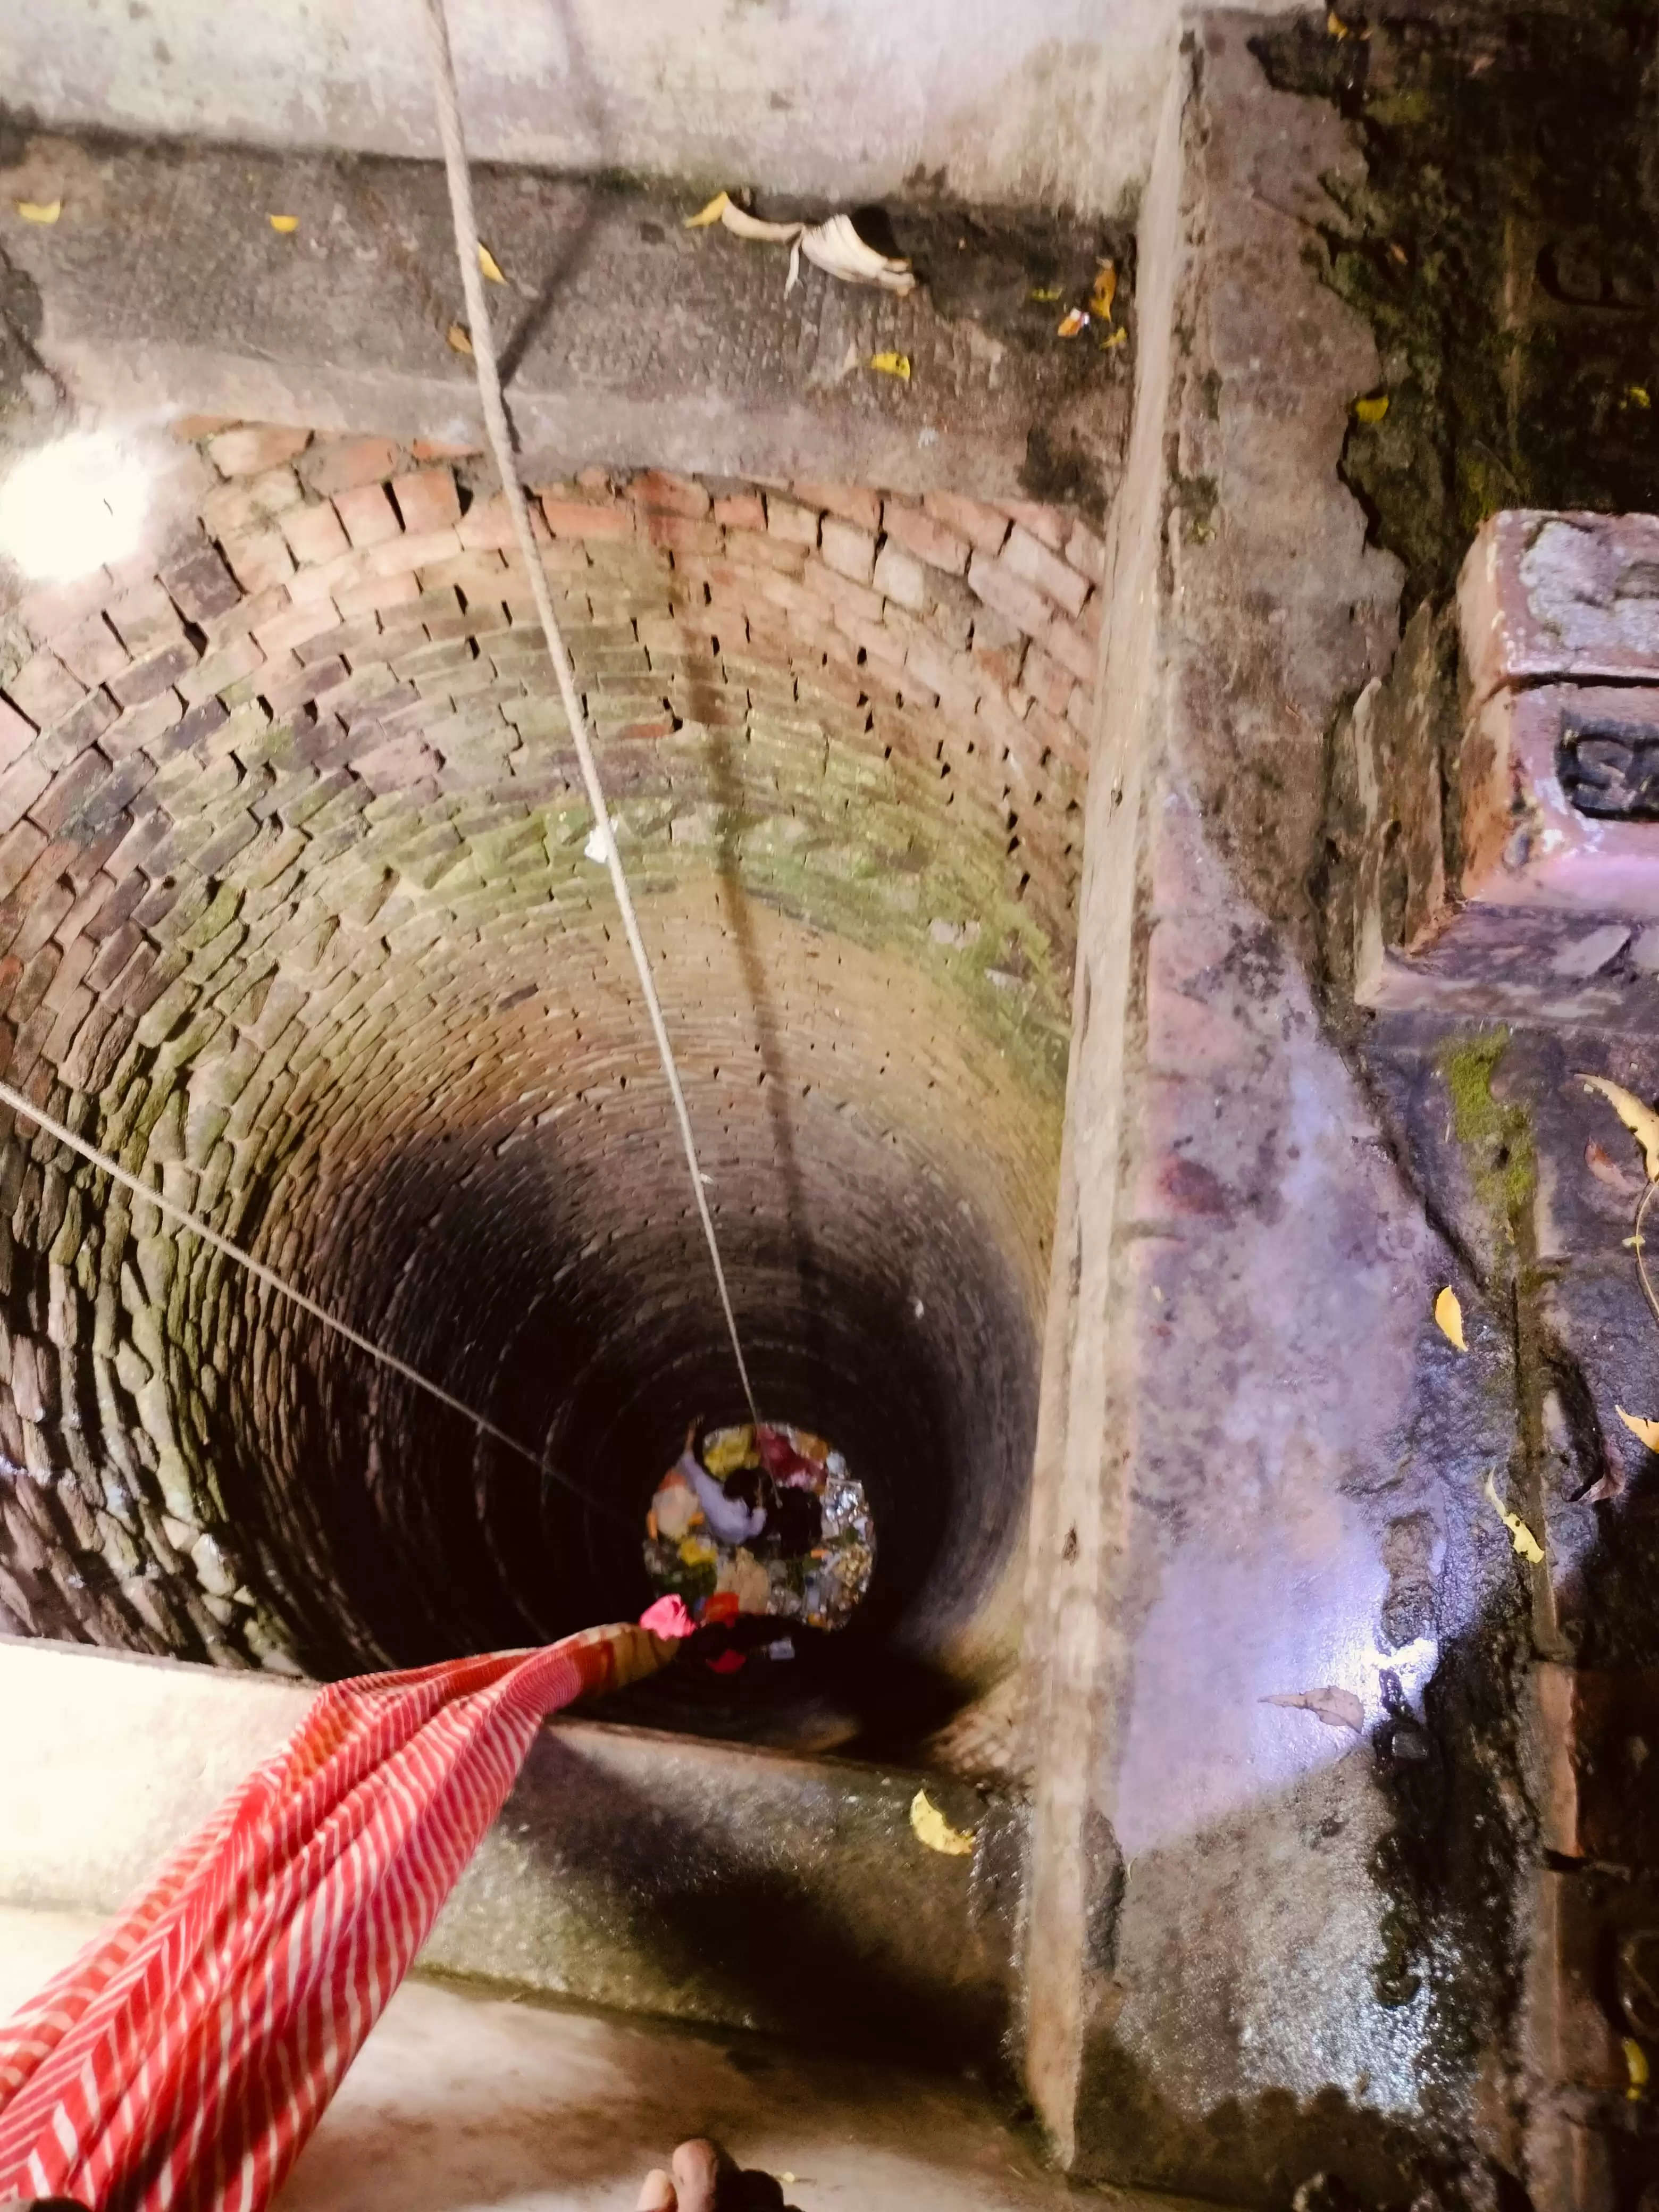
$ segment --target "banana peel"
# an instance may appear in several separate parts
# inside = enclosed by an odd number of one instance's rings
[[[888,256],[869,245],[859,234],[848,215],[839,212],[819,224],[805,228],[792,251],[786,294],[792,290],[799,277],[800,256],[842,282],[870,284],[902,296],[914,289],[917,281],[908,258]]]
[[[790,245],[786,296],[798,283],[802,256],[841,282],[872,285],[902,296],[915,289],[917,280],[908,258],[884,254],[862,239],[848,213],[838,213],[813,226],[801,222],[774,222],[756,216],[722,190],[691,216],[684,218],[684,228],[709,228],[718,224],[746,240]]]

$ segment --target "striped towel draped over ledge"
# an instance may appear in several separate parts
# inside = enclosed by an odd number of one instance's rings
[[[61,2196],[108,2212],[259,2212],[279,2188],[511,1786],[544,1714],[656,1671],[676,1649],[643,1627],[599,1627],[539,1650],[495,1655],[337,1682],[321,1690],[290,1742],[251,1776],[163,1869],[147,1892],[0,2033],[0,2200]]]

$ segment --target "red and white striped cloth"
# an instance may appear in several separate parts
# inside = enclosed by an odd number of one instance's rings
[[[550,1647],[346,1680],[323,1689],[289,1745],[253,1774],[163,1869],[148,1892],[0,2033],[0,2200],[63,2195],[108,2212],[258,2212],[279,2188],[511,1786],[542,1717],[580,1696],[641,1679],[672,1656],[673,1644],[628,1625],[595,1629]]]

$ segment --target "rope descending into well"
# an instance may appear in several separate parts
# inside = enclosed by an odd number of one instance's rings
[[[707,1198],[687,1107],[608,809],[568,653],[560,631],[517,470],[485,295],[471,186],[443,0],[424,0],[434,94],[477,384],[486,429],[543,629],[672,1099],[727,1329],[751,1419],[759,1419]]]
[[[110,1156],[36,1105],[15,1087],[0,1079],[0,1103],[36,1126],[160,1213],[196,1236],[320,1325],[470,1421],[476,1428],[530,1463],[545,1477],[571,1492],[589,1510],[607,1510],[575,1483],[550,1466],[546,1458],[453,1393],[343,1321],[185,1207],[148,1186]]]

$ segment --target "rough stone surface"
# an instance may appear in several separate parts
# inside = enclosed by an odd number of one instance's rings
[[[462,106],[475,159],[601,173],[693,175],[713,189],[746,179],[850,205],[913,188],[916,178],[997,208],[1027,202],[1116,213],[1132,202],[1145,173],[1158,102],[1170,61],[1178,12],[1169,0],[1038,0],[1017,12],[980,5],[966,19],[931,0],[898,21],[873,0],[834,0],[812,15],[732,16],[715,0],[641,0],[623,12],[580,0],[556,21],[531,0],[457,0],[452,33]],[[8,43],[9,100],[15,110],[75,127],[408,158],[434,155],[436,142],[427,55],[401,13],[369,7],[321,39],[303,0],[273,0],[253,35],[198,0],[158,0],[146,17],[111,19],[91,0],[64,0],[49,25],[26,19]]]
[[[836,282],[810,265],[787,298],[783,251],[682,224],[702,192],[481,170],[477,180],[479,222],[509,276],[490,301],[520,447],[532,483],[595,464],[746,477],[816,478],[911,491],[968,489],[989,498],[1064,499],[1102,514],[1114,489],[1128,392],[1128,349],[1078,348],[1055,337],[1054,309],[1030,295],[1055,283],[1085,297],[1100,253],[1125,254],[1115,232],[1045,216],[979,221],[927,204],[894,212],[902,243],[931,274],[908,299]],[[195,149],[37,137],[9,143],[0,163],[0,200],[62,198],[65,213],[51,227],[9,222],[3,248],[17,282],[38,295],[36,343],[82,400],[120,412],[191,413],[477,444],[481,425],[471,365],[446,342],[463,306],[442,169],[428,164]],[[263,448],[238,428],[228,508],[255,535],[255,506],[278,495],[256,466]],[[266,532],[261,581],[286,581],[289,550]],[[869,368],[883,350],[909,359],[908,381]],[[260,431],[276,468],[290,430]],[[277,210],[297,213],[298,229],[278,234],[265,218]]]
[[[1209,18],[1188,99],[1173,109],[1142,219],[1138,412],[1107,552],[1104,719],[1091,778],[1066,1123],[1032,1513],[1027,1650],[1036,1786],[1025,2063],[1034,2096],[1075,2171],[1280,2203],[1320,2172],[1364,2202],[1482,2203],[1525,2162],[1519,2108],[1504,2094],[1516,2048],[1525,1817],[1510,1671],[1547,1578],[1522,1572],[1480,1487],[1522,1432],[1521,1380],[1506,1323],[1533,1188],[1501,1164],[1509,1110],[1491,1093],[1492,1051],[1438,1036],[1350,1058],[1327,1025],[1310,890],[1322,855],[1328,733],[1394,650],[1398,568],[1374,552],[1336,473],[1352,396],[1376,381],[1369,337],[1319,285],[1293,242],[1352,157],[1334,115],[1263,93],[1244,19]],[[1470,1350],[1457,1355],[1431,1319],[1446,1283],[1463,1297]],[[1329,1689],[1346,1692],[1359,1725],[1309,1709]],[[1528,1474],[1508,1494],[1534,1511]]]
[[[1659,1006],[1640,933],[1659,915],[1659,620],[1646,593],[1652,519],[1503,514],[1482,528],[1465,563],[1455,615],[1420,608],[1389,676],[1367,686],[1336,735],[1322,880],[1326,954],[1333,975],[1366,1006],[1646,1030],[1659,1024]]]

